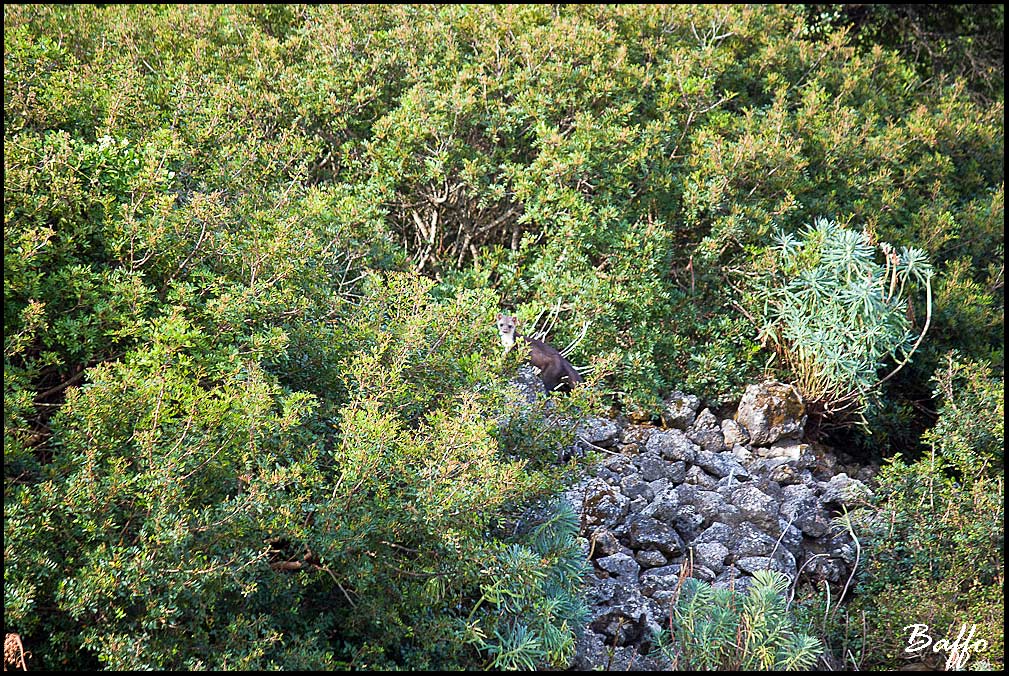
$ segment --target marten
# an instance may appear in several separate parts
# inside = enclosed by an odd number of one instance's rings
[[[543,382],[547,392],[559,391],[564,392],[570,392],[572,385],[584,381],[579,373],[561,354],[558,350],[542,341],[514,333],[518,320],[513,316],[498,314],[496,322],[505,351],[509,351],[514,345],[516,338],[520,338],[530,345],[530,361],[539,371],[539,376]]]

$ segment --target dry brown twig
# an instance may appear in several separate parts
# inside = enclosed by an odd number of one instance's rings
[[[8,633],[5,635],[4,648],[4,671],[7,671],[9,666],[13,670],[20,669],[27,672],[26,655],[19,633]]]

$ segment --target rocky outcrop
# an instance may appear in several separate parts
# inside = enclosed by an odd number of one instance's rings
[[[842,472],[827,450],[800,441],[806,415],[796,389],[777,382],[749,387],[734,416],[720,420],[695,397],[674,392],[661,415],[665,429],[597,419],[582,422],[578,435],[604,453],[605,458],[565,494],[580,516],[593,573],[587,583],[591,617],[579,644],[573,668],[656,670],[664,667],[649,652],[654,633],[668,619],[669,605],[683,579],[692,576],[719,586],[745,590],[757,570],[778,570],[793,580],[844,584],[855,562],[855,548],[847,534],[831,528],[831,519],[841,508],[869,496],[870,468],[847,467],[855,476]]]

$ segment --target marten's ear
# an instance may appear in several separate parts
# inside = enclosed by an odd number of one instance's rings
[[[500,321],[502,319],[503,315],[504,314],[499,313],[497,316],[496,321]]]

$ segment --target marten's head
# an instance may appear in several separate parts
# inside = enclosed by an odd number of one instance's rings
[[[496,323],[500,336],[502,344],[506,349],[510,349],[514,345],[515,339],[515,329],[517,325],[517,321],[516,317],[507,315],[499,314],[497,317]]]

